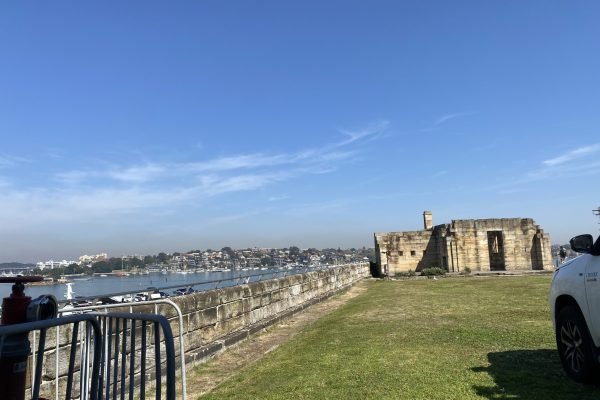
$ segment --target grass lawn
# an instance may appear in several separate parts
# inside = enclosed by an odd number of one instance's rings
[[[371,281],[360,283],[368,288],[365,293],[351,300],[338,310],[318,321],[299,335],[202,398],[209,399],[457,399],[600,399],[600,388],[574,383],[563,374],[556,351],[547,300],[551,276],[467,278],[408,281]]]

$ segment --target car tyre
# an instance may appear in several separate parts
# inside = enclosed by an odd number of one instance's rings
[[[579,382],[591,383],[598,381],[598,366],[595,362],[594,358],[593,343],[585,321],[579,309],[576,306],[570,305],[562,308],[558,313],[556,320],[556,341],[560,359],[564,369],[568,376]]]

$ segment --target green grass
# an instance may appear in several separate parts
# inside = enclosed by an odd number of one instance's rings
[[[495,399],[600,399],[600,388],[574,383],[564,375],[557,356],[547,302],[550,276],[466,278],[408,281],[373,281],[365,283],[369,290],[311,326],[290,342],[279,348],[202,398],[207,399]]]

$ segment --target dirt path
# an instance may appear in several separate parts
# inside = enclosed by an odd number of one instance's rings
[[[349,300],[364,292],[366,288],[364,284],[359,283],[344,293],[333,297],[323,302],[316,304],[286,320],[269,328],[263,333],[252,337],[239,345],[224,352],[200,367],[189,370],[187,380],[187,395],[189,400],[194,400],[203,394],[209,392],[244,368],[254,363],[270,352],[297,335],[301,331],[322,317],[339,308]]]

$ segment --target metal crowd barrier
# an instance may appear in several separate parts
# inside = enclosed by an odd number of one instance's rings
[[[100,305],[58,309],[58,316],[70,315],[74,313],[88,313],[92,311],[108,313],[109,310],[113,308],[120,308],[129,307],[129,313],[134,313],[134,307],[148,305],[154,306],[154,314],[159,315],[158,305],[163,304],[171,306],[177,314],[178,320],[178,333],[180,364],[181,386],[180,400],[187,400],[186,377],[185,350],[184,337],[183,338],[184,330],[183,315],[179,306],[171,300],[167,299],[158,299],[154,300],[126,303],[108,304]]]
[[[79,378],[79,392],[82,400],[96,400],[98,391],[100,364],[100,354],[102,346],[102,334],[99,322],[94,315],[87,315],[77,315],[11,325],[0,325],[0,354],[7,338],[16,335],[26,335],[31,332],[38,332],[37,345],[33,342],[34,356],[32,362],[30,375],[32,380],[31,385],[31,398],[36,400],[40,398],[40,389],[42,382],[42,375],[48,329],[72,325],[72,333],[70,346],[67,380],[64,391],[64,399],[70,399],[74,397],[74,379]],[[80,358],[81,362],[77,370],[76,361],[78,344],[80,348]],[[59,399],[60,389],[58,382],[55,388],[55,397]],[[59,353],[55,352],[56,363],[58,367]],[[89,363],[90,351],[92,351],[93,360]],[[80,330],[85,333],[85,337],[79,337]],[[85,364],[85,368],[80,367]]]
[[[150,314],[110,313],[85,313],[32,322],[10,325],[0,325],[0,355],[6,338],[29,334],[32,338],[32,353],[30,370],[31,382],[31,400],[49,399],[112,400],[136,399],[145,400],[147,394],[155,391],[151,397],[160,400],[175,400],[175,351],[172,331],[167,319],[163,316]],[[55,357],[55,381],[46,381],[43,393],[44,397],[40,397],[45,358],[51,354]],[[46,349],[48,329],[56,328],[56,345],[54,349]],[[70,342],[66,345],[61,346],[59,328],[71,329]],[[61,362],[64,358],[67,366],[66,375],[61,373]],[[65,349],[69,355],[65,358],[59,356]],[[48,392],[52,391],[52,385],[54,393],[51,397]]]
[[[148,365],[147,360],[149,345],[153,338],[154,368],[154,399],[161,400],[164,380],[166,400],[175,400],[175,353],[173,335],[167,319],[161,315],[147,314],[109,313],[107,314],[96,314],[103,328],[103,345],[101,351],[101,362],[100,381],[98,386],[98,399],[105,399],[125,399],[126,393],[129,400],[136,398],[142,400],[146,399]],[[165,372],[163,380],[163,357],[160,350],[164,347]],[[165,339],[161,338],[161,331]],[[137,368],[139,364],[139,373]]]

